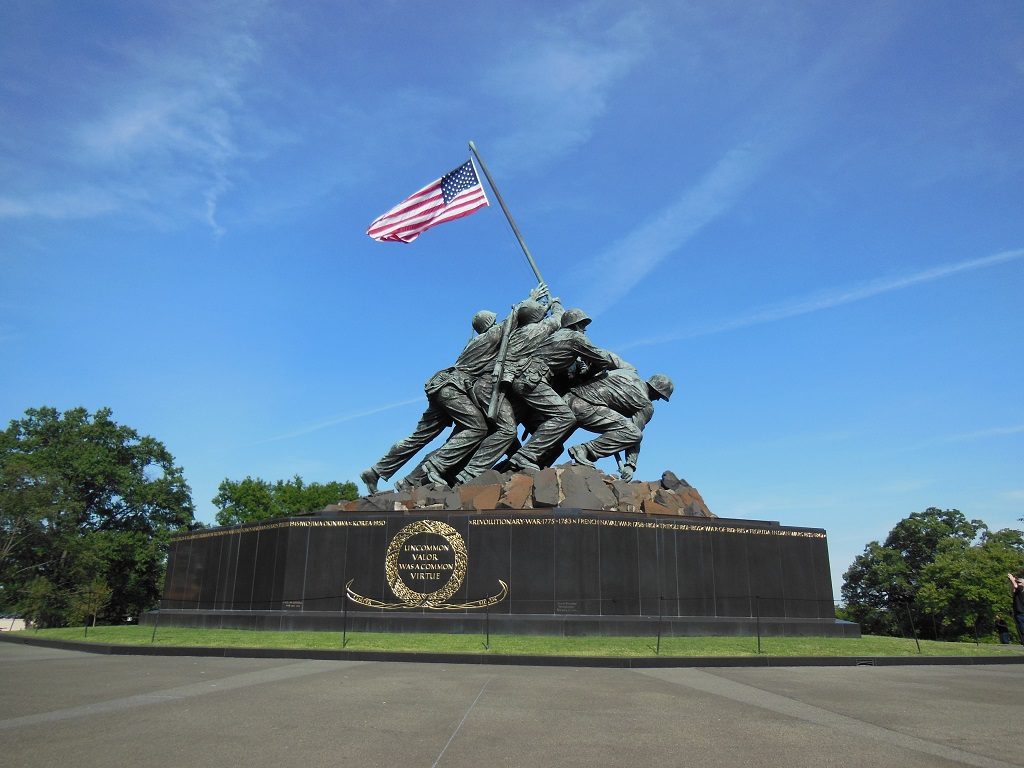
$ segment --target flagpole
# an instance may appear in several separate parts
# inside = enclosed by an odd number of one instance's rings
[[[469,147],[478,162],[486,178],[522,249],[527,260],[539,283],[544,282],[538,267],[529,250],[522,236],[488,170],[473,141],[469,140]]]

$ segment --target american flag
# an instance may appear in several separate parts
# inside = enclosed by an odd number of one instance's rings
[[[489,204],[487,198],[472,161],[468,160],[464,164],[424,187],[376,219],[366,232],[372,238],[379,241],[413,242],[422,232],[436,225],[466,216]]]

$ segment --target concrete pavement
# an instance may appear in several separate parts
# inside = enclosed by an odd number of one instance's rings
[[[82,768],[138,763],[148,766],[421,766],[616,766],[620,765],[723,766],[978,766],[995,768],[1024,765],[1023,666],[855,667],[752,669],[602,669],[229,658],[109,656],[0,643],[0,760],[4,765]]]

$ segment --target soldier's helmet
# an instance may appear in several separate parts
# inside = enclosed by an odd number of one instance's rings
[[[570,308],[564,312],[561,318],[561,327],[566,328],[573,325],[580,324],[582,329],[591,323],[591,318],[582,310],[578,308]]]
[[[545,306],[539,302],[528,299],[520,304],[517,315],[517,324],[521,326],[538,322],[543,318],[547,310]]]
[[[496,321],[496,313],[489,310],[481,310],[476,313],[472,320],[472,326],[477,333],[483,333],[493,326]]]
[[[669,401],[674,391],[674,385],[671,379],[667,376],[663,374],[654,374],[647,382],[648,386],[655,390],[664,400]]]

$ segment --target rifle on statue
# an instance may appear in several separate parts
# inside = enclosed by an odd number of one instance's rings
[[[489,422],[495,423],[501,405],[502,393],[502,382],[505,371],[505,363],[510,336],[515,329],[519,306],[518,304],[513,306],[510,314],[505,321],[500,344],[492,375],[492,387],[486,416]]]

